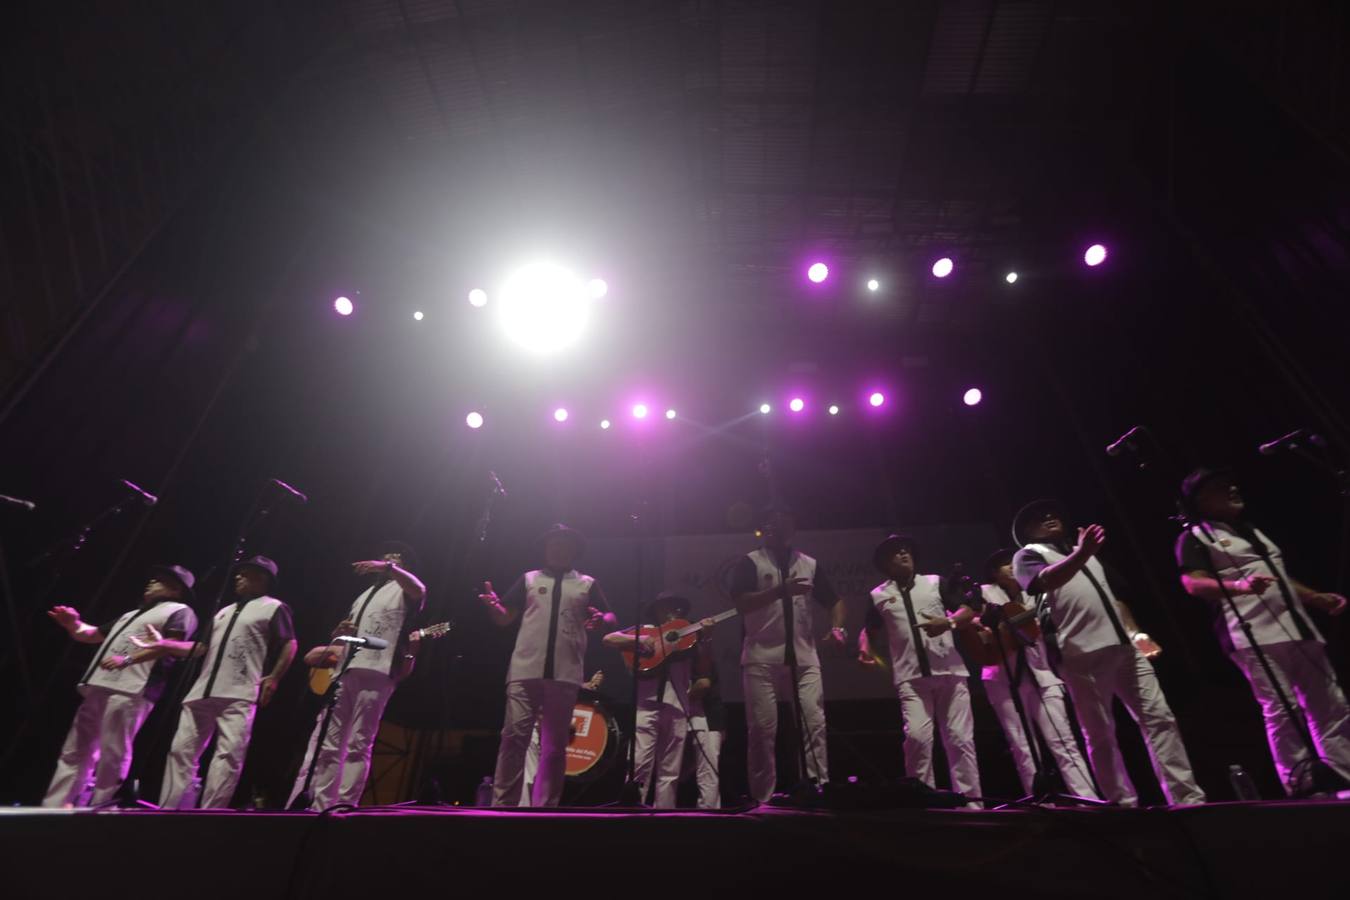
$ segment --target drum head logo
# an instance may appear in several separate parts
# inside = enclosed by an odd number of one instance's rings
[[[608,724],[601,711],[589,703],[578,703],[574,708],[572,720],[572,736],[566,749],[566,775],[571,776],[581,775],[592,769],[603,758],[610,738]]]

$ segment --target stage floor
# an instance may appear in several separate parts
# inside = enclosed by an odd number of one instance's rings
[[[940,891],[939,897],[1253,897],[1344,896],[1350,802],[1218,804],[1184,809],[828,812],[763,808],[718,813],[578,810],[505,812],[458,808],[371,809],[323,815],[296,813],[5,810],[0,816],[0,852],[6,860],[4,897],[25,898],[154,896],[256,900],[384,894],[487,892],[499,897],[712,896],[902,895],[915,888]]]

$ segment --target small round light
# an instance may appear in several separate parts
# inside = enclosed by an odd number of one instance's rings
[[[649,411],[647,406],[641,402],[632,406],[632,414],[635,418],[642,419],[646,417]]]
[[[1005,276],[1005,281],[1009,284],[1013,284],[1017,282],[1018,278],[1018,273],[1014,271],[1009,271]]]
[[[350,316],[354,310],[354,306],[351,300],[345,296],[339,296],[334,302],[334,309],[339,315],[346,316]]]
[[[799,398],[794,398],[790,401],[789,406],[790,410],[795,413],[800,412],[804,409],[804,399],[797,397]]]
[[[874,278],[868,280],[866,284],[867,289],[872,292],[878,291],[880,287],[880,281]]]
[[[608,419],[603,419],[600,423],[600,428],[603,430],[607,430],[611,428],[611,421]]]
[[[979,404],[982,399],[982,391],[978,388],[971,388],[966,390],[963,396],[963,402],[968,406],[974,406]]]
[[[954,269],[954,263],[952,259],[948,257],[942,257],[934,262],[931,271],[934,276],[938,278],[944,278],[950,275]]]
[[[838,415],[840,411],[840,406],[831,404],[828,408],[828,413],[832,416]]]
[[[569,414],[567,409],[559,407],[553,412],[553,418],[560,423],[567,421]]]
[[[422,321],[424,318],[424,314],[421,310],[413,312],[413,317],[415,321]]]
[[[468,298],[472,306],[482,308],[488,303],[488,295],[484,290],[476,288],[469,291]]]
[[[472,410],[466,417],[466,424],[472,429],[476,429],[481,428],[484,423],[484,418],[481,413]]]
[[[874,392],[869,396],[869,404],[873,407],[879,407],[883,405],[885,401],[885,396],[880,391]]]
[[[676,410],[672,408],[673,409],[667,409],[665,413],[665,418],[668,420],[674,420],[677,416]]]
[[[1104,245],[1098,244],[1094,244],[1087,248],[1084,254],[1084,261],[1087,266],[1094,267],[1099,265],[1106,260],[1108,254],[1107,249]]]
[[[810,281],[814,283],[822,283],[828,277],[829,271],[827,265],[821,262],[813,263],[808,269],[807,274]]]
[[[759,413],[766,415],[771,412],[771,405],[767,403],[764,403],[759,406]]]

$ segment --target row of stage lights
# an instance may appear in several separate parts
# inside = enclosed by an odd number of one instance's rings
[[[639,422],[649,419],[655,411],[645,402],[637,402],[630,409],[631,418]],[[963,392],[962,401],[966,406],[972,407],[980,404],[983,398],[981,389],[972,386]],[[866,405],[877,411],[886,405],[887,397],[882,391],[875,390],[867,394]],[[468,413],[465,418],[466,425],[471,429],[478,429],[484,426],[486,420],[482,412],[475,410]],[[793,397],[787,402],[787,407],[792,414],[804,414],[808,405],[803,397]],[[552,414],[553,420],[559,424],[567,423],[573,418],[566,407],[557,407]],[[772,404],[765,402],[758,406],[758,414],[766,416],[773,412]],[[828,405],[826,411],[829,416],[838,416],[842,410],[838,403]],[[598,423],[601,430],[611,430],[615,422],[609,418],[603,418]],[[664,419],[673,421],[679,418],[677,410],[669,407],[664,413]]]
[[[569,271],[559,266],[545,263],[527,266],[511,277],[503,288],[503,321],[509,333],[527,346],[536,336],[546,335],[549,347],[567,343],[568,336],[579,334],[587,318],[589,301],[603,298],[608,292],[608,282],[598,277],[583,283]],[[1104,244],[1096,243],[1084,249],[1083,262],[1089,267],[1096,267],[1105,262],[1109,252]],[[956,261],[948,255],[935,259],[930,268],[933,277],[944,280],[956,271]],[[807,280],[815,284],[823,284],[830,276],[830,268],[825,261],[814,261],[806,267]],[[483,288],[472,288],[466,297],[473,307],[482,308],[488,305],[489,295]],[[354,314],[355,304],[348,296],[339,296],[334,302],[335,312],[344,317]],[[883,284],[877,277],[870,277],[864,284],[869,292],[878,292]],[[1003,276],[1006,283],[1015,284],[1020,278],[1018,271],[1010,270]],[[412,318],[419,322],[427,318],[421,309],[412,312]]]

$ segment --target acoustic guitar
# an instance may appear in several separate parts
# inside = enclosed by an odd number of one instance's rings
[[[705,629],[702,620],[692,623],[682,619],[675,619],[659,626],[642,626],[637,633],[637,637],[646,636],[652,637],[653,647],[651,653],[639,653],[636,649],[622,651],[625,664],[630,672],[635,668],[641,674],[653,671],[668,661],[672,656],[691,649],[698,640],[699,632]],[[711,617],[711,623],[716,624],[738,615],[739,611],[733,608]]]
[[[334,664],[326,667],[318,666],[310,668],[308,678],[310,692],[320,696],[326,695],[340,667],[342,644],[336,642],[329,645],[325,655],[337,657]],[[416,634],[419,640],[433,640],[448,634],[454,626],[454,622],[442,622],[418,630],[409,634]]]
[[[1003,612],[997,625],[998,633],[975,620],[969,627],[955,629],[954,636],[963,654],[970,662],[983,666],[1001,666],[1005,657],[1011,662],[1015,659],[1017,650],[1021,647],[1033,645],[1040,636],[1040,630],[1034,609],[1028,610],[1015,600],[998,607]]]

